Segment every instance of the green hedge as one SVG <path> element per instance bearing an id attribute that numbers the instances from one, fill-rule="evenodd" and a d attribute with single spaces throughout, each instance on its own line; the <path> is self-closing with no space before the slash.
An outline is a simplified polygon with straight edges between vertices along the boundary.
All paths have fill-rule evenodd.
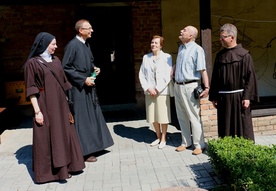
<path id="1" fill-rule="evenodd" d="M 226 187 L 224 186 L 216 187 L 218 188 L 214 190 L 225 190 L 244 191 L 242 190 L 251 191 L 276 191 L 276 146 L 274 145 L 269 146 L 255 145 L 253 141 L 249 140 L 239 137 L 226 137 L 222 138 L 214 139 L 208 141 L 208 146 L 207 153 L 209 157 L 209 160 L 215 172 L 224 179 L 227 185 Z"/>

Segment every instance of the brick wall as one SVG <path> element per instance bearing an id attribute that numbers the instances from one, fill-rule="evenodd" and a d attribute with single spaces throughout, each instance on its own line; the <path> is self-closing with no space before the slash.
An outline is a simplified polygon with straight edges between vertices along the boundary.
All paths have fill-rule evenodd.
<path id="1" fill-rule="evenodd" d="M 0 103 L 3 98 L 4 92 L 3 88 L 6 81 L 20 81 L 24 79 L 21 67 L 25 62 L 30 51 L 30 49 L 36 35 L 40 32 L 45 31 L 51 33 L 56 36 L 58 47 L 55 54 L 60 58 L 62 58 L 64 47 L 75 34 L 74 25 L 76 21 L 78 6 L 74 4 L 63 4 L 59 3 L 53 4 L 44 4 L 8 5 L 2 5 L 0 4 L 0 70 L 0 94 L 1 96 Z M 129 2 L 129 6 L 132 7 L 133 35 L 133 42 L 135 75 L 136 96 L 138 107 L 141 107 L 142 90 L 138 78 L 138 73 L 142 59 L 142 56 L 150 51 L 150 43 L 151 37 L 155 34 L 161 34 L 161 0 L 151 0 L 153 1 Z"/>
<path id="2" fill-rule="evenodd" d="M 217 137 L 217 111 L 213 106 L 211 102 L 206 99 L 202 99 L 200 103 L 201 105 L 201 114 L 205 136 L 206 138 L 210 138 Z M 256 135 L 269 134 L 276 134 L 276 115 L 271 115 L 273 116 L 254 117 L 252 118 L 254 130 L 254 134 Z"/>
<path id="3" fill-rule="evenodd" d="M 23 71 L 20 69 L 26 60 L 35 37 L 38 33 L 43 31 L 51 33 L 56 36 L 58 45 L 56 53 L 57 56 L 61 57 L 65 44 L 73 37 L 74 33 L 73 29 L 75 20 L 75 6 L 71 5 L 28 5 L 24 6 L 20 5 L 7 5 L 3 6 L 0 6 L 0 51 L 1 56 L 0 60 L 1 64 L 0 64 L 4 71 L 3 76 L 4 81 L 23 80 Z"/>
<path id="4" fill-rule="evenodd" d="M 56 35 L 58 46 L 56 53 L 62 59 L 63 49 L 69 40 L 73 37 L 75 33 L 73 29 L 76 19 L 77 5 L 68 4 L 26 5 L 0 5 L 0 80 L 0 95 L 3 96 L 3 81 L 10 81 L 23 80 L 23 74 L 21 68 L 26 60 L 35 37 L 40 31 L 46 31 Z M 151 0 L 153 1 L 131 2 L 128 5 L 132 7 L 133 39 L 133 47 L 136 87 L 136 95 L 137 107 L 144 107 L 144 95 L 139 82 L 138 75 L 139 70 L 142 60 L 142 56 L 150 51 L 150 41 L 152 36 L 156 34 L 162 35 L 161 0 Z M 217 136 L 216 115 L 216 111 L 208 100 L 204 99 L 201 102 L 201 113 L 206 137 L 213 137 Z M 266 116 L 253 118 L 254 129 L 256 133 L 265 134 L 272 133 L 276 133 L 276 116 Z"/>
<path id="5" fill-rule="evenodd" d="M 205 134 L 205 137 L 216 137 L 217 135 L 217 120 L 216 109 L 214 108 L 212 103 L 206 99 L 201 99 L 200 102 L 201 112 L 201 116 L 203 125 L 203 129 Z"/>
<path id="6" fill-rule="evenodd" d="M 136 95 L 137 107 L 139 108 L 144 107 L 144 95 L 139 81 L 138 74 L 142 60 L 143 55 L 151 51 L 150 47 L 150 43 L 152 36 L 156 34 L 158 35 L 162 35 L 161 20 L 161 0 L 153 0 L 151 1 L 146 1 L 137 3 L 137 2 L 133 4 L 132 18 L 133 27 L 134 55 L 135 73 Z"/>
<path id="7" fill-rule="evenodd" d="M 276 134 L 276 115 L 272 116 L 257 117 L 253 117 L 253 123 L 255 134 Z"/>

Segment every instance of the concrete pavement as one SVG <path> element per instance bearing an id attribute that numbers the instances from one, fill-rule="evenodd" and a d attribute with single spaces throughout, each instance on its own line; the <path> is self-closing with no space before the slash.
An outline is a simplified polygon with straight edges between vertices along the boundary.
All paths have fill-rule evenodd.
<path id="1" fill-rule="evenodd" d="M 98 154 L 98 161 L 94 163 L 86 163 L 86 167 L 81 174 L 73 176 L 65 182 L 54 182 L 38 185 L 33 183 L 32 160 L 32 137 L 31 118 L 24 119 L 18 128 L 5 130 L 1 136 L 2 143 L 0 145 L 0 191 L 145 191 L 172 190 L 182 190 L 190 188 L 190 190 L 209 190 L 221 182 L 214 172 L 208 160 L 208 156 L 204 153 L 196 156 L 192 155 L 192 150 L 188 150 L 181 152 L 176 152 L 175 149 L 181 142 L 180 132 L 175 126 L 170 125 L 168 129 L 167 142 L 167 146 L 161 150 L 156 147 L 150 147 L 149 143 L 155 139 L 155 134 L 152 128 L 144 119 L 138 118 L 114 120 L 119 118 L 115 116 L 114 119 L 108 118 L 107 123 L 115 143 L 113 146 Z M 256 143 L 265 145 L 276 144 L 276 135 L 268 135 L 266 136 L 256 136 Z"/>

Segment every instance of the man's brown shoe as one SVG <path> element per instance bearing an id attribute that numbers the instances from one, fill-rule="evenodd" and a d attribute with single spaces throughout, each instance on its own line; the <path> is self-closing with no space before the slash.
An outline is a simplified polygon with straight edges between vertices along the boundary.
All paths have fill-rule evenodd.
<path id="1" fill-rule="evenodd" d="M 175 151 L 180 152 L 185 150 L 191 147 L 191 146 L 186 147 L 182 145 L 181 145 L 175 149 Z"/>
<path id="2" fill-rule="evenodd" d="M 194 149 L 195 150 L 191 153 L 194 155 L 198 155 L 203 153 L 201 152 L 203 152 L 205 148 L 198 148 Z"/>
<path id="3" fill-rule="evenodd" d="M 91 156 L 84 161 L 86 162 L 96 162 L 97 160 L 98 159 L 94 156 Z"/>

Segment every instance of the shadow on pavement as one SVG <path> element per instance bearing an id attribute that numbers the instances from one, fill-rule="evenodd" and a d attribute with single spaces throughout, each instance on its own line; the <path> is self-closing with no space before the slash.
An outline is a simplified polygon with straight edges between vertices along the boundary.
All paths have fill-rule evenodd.
<path id="1" fill-rule="evenodd" d="M 117 124 L 119 125 L 114 125 L 113 129 L 115 134 L 116 134 L 124 138 L 132 139 L 133 140 L 137 142 L 143 142 L 147 144 L 149 144 L 156 139 L 156 136 L 154 131 L 149 128 L 151 127 L 147 126 L 146 126 L 138 128 L 129 127 L 122 124 Z M 180 145 L 182 141 L 181 138 L 181 133 L 179 132 L 173 133 L 167 132 L 167 140 L 166 144 L 171 146 L 175 147 Z"/>
<path id="2" fill-rule="evenodd" d="M 128 110 L 123 110 L 107 111 L 103 111 L 103 114 L 107 123 L 110 122 L 128 121 L 141 120 L 145 119 L 146 117 L 145 111 L 141 109 L 130 109 Z"/>
<path id="3" fill-rule="evenodd" d="M 33 181 L 34 179 L 34 174 L 32 168 L 32 145 L 26 145 L 20 148 L 16 151 L 15 156 L 18 161 L 18 164 L 24 164 L 26 167 L 30 176 L 32 179 Z"/>

